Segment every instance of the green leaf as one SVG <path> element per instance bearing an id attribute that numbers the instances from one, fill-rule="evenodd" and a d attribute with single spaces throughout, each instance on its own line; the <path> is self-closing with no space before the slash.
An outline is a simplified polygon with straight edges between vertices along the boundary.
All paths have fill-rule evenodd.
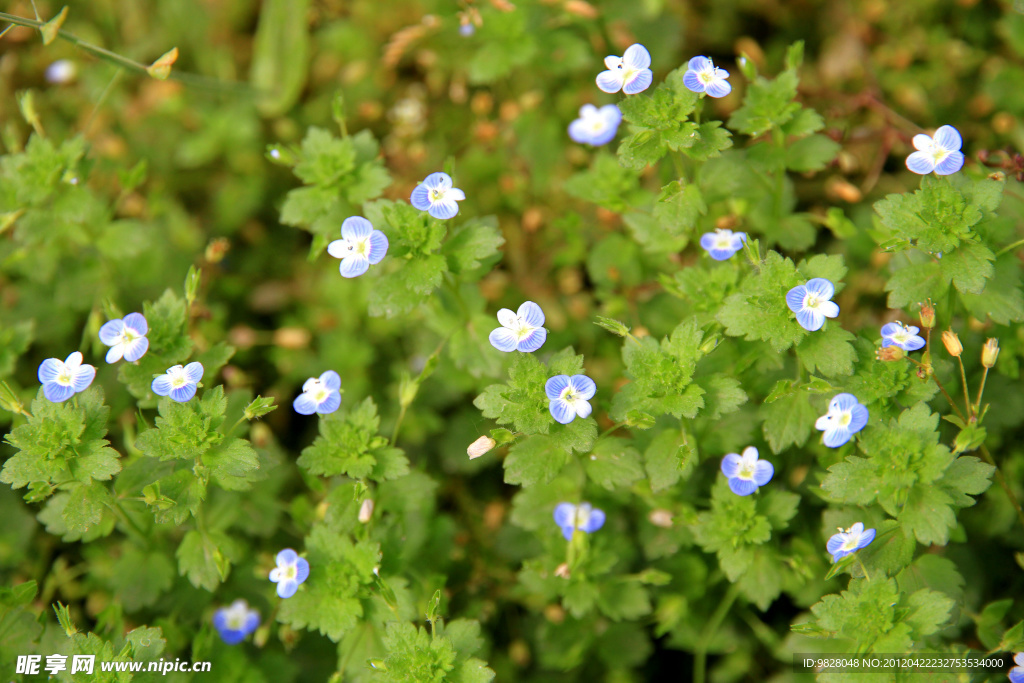
<path id="1" fill-rule="evenodd" d="M 549 481 L 557 475 L 569 460 L 570 455 L 566 450 L 559 448 L 550 436 L 536 435 L 523 440 L 512 446 L 504 462 L 506 483 L 527 487 Z"/>
<path id="2" fill-rule="evenodd" d="M 698 461 L 698 455 L 696 441 L 691 435 L 672 429 L 659 432 L 647 447 L 644 455 L 646 472 L 653 492 L 657 492 L 673 486 L 682 478 L 689 478 Z"/>
<path id="3" fill-rule="evenodd" d="M 293 2 L 289 0 L 270 0 L 262 4 L 254 42 L 250 79 L 253 85 L 262 95 L 259 104 L 261 112 L 266 116 L 277 116 L 286 112 L 297 100 L 304 86 L 308 70 L 309 48 L 310 43 L 307 16 L 308 0 Z"/>
<path id="4" fill-rule="evenodd" d="M 801 340 L 808 334 L 797 322 L 794 314 L 786 304 L 785 296 L 790 289 L 807 281 L 798 272 L 792 261 L 773 251 L 769 251 L 758 272 L 747 276 L 740 285 L 739 292 L 726 298 L 716 317 L 725 327 L 725 333 L 731 336 L 741 336 L 748 340 L 767 340 L 776 352 L 782 352 Z"/>
<path id="5" fill-rule="evenodd" d="M 95 483 L 81 484 L 71 489 L 70 495 L 62 513 L 62 519 L 68 530 L 75 533 L 85 533 L 100 522 L 106 507 L 112 504 L 113 500 L 108 490 L 103 484 Z"/>
<path id="6" fill-rule="evenodd" d="M 591 454 L 584 459 L 583 463 L 588 477 L 597 484 L 609 490 L 630 485 L 644 476 L 644 470 L 640 462 L 639 452 L 627 445 L 628 441 L 622 439 L 606 438 L 598 442 Z"/>
<path id="7" fill-rule="evenodd" d="M 801 105 L 793 101 L 796 96 L 798 78 L 795 70 L 786 70 L 773 81 L 760 76 L 748 86 L 742 106 L 733 112 L 728 122 L 730 128 L 754 137 L 760 136 L 773 128 L 782 126 L 791 120 L 801 109 Z"/>
<path id="8" fill-rule="evenodd" d="M 808 400 L 808 396 L 802 393 L 781 396 L 773 402 L 762 405 L 760 413 L 764 421 L 762 429 L 773 453 L 780 453 L 790 446 L 802 447 L 811 434 L 814 423 L 818 416 Z"/>
<path id="9" fill-rule="evenodd" d="M 755 547 L 765 543 L 771 538 L 772 523 L 769 517 L 759 511 L 757 502 L 753 496 L 738 496 L 730 490 L 726 478 L 718 475 L 712 490 L 711 510 L 699 514 L 693 531 L 696 541 L 705 551 L 716 553 L 722 570 L 731 583 L 737 581 L 751 566 L 755 557 Z M 779 520 L 791 514 L 786 508 L 791 505 L 795 512 L 795 501 L 782 498 L 772 505 Z"/>
<path id="10" fill-rule="evenodd" d="M 575 197 L 599 205 L 612 211 L 621 212 L 632 206 L 638 206 L 643 203 L 644 193 L 639 188 L 639 173 L 621 166 L 615 158 L 605 152 L 598 152 L 590 169 L 577 173 L 566 180 L 563 186 L 566 192 Z"/>
<path id="11" fill-rule="evenodd" d="M 847 376 L 853 373 L 854 363 L 857 359 L 857 353 L 851 342 L 855 339 L 854 335 L 836 324 L 827 324 L 823 329 L 807 335 L 796 347 L 796 355 L 808 372 L 818 372 L 827 377 Z"/>
<path id="12" fill-rule="evenodd" d="M 221 549 L 233 545 L 232 540 L 221 532 L 209 532 L 205 534 L 193 529 L 187 532 L 179 545 L 176 555 L 178 560 L 179 574 L 186 577 L 196 588 L 202 588 L 212 592 L 226 579 L 230 570 L 230 562 Z"/>
<path id="13" fill-rule="evenodd" d="M 470 219 L 454 229 L 441 250 L 446 257 L 448 270 L 456 275 L 469 272 L 480 268 L 482 264 L 491 265 L 500 258 L 499 248 L 505 241 L 498 226 L 497 218 L 492 216 Z"/>
<path id="14" fill-rule="evenodd" d="M 788 146 L 786 150 L 786 167 L 797 172 L 804 173 L 823 170 L 836 156 L 841 148 L 840 144 L 828 137 L 819 134 L 815 134 L 797 140 Z"/>
<path id="15" fill-rule="evenodd" d="M 389 446 L 388 439 L 377 434 L 380 420 L 374 401 L 369 397 L 350 410 L 343 409 L 322 417 L 319 421 L 320 434 L 311 445 L 305 448 L 297 461 L 298 465 L 312 474 L 329 477 L 343 475 L 358 479 L 372 478 L 378 480 L 394 478 L 408 472 L 408 463 L 402 452 Z"/>
<path id="16" fill-rule="evenodd" d="M 509 372 L 509 383 L 504 385 L 491 385 L 474 400 L 474 405 L 482 411 L 484 417 L 494 419 L 501 425 L 514 425 L 514 430 L 526 434 L 547 434 L 555 422 L 549 411 L 549 402 L 544 390 L 545 384 L 550 376 L 557 374 L 578 374 L 581 370 L 571 373 L 549 372 L 534 355 L 517 353 Z"/>

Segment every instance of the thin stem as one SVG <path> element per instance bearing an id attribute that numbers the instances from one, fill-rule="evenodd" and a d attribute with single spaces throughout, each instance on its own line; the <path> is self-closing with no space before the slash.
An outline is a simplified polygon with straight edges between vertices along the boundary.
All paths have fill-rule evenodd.
<path id="1" fill-rule="evenodd" d="M 59 28 L 56 36 L 73 44 L 83 50 L 100 58 L 135 72 L 148 73 L 148 65 L 139 62 L 110 51 L 81 39 L 74 35 Z M 222 81 L 195 74 L 176 72 L 172 71 L 169 78 L 198 87 L 221 91 L 232 90 L 252 94 L 254 89 L 248 84 Z M 41 29 L 45 22 L 22 17 L 4 12 L 0 12 L 0 20 L 15 25 Z"/>
<path id="2" fill-rule="evenodd" d="M 1005 247 L 996 253 L 995 257 L 998 259 L 1001 256 L 1021 246 L 1024 246 L 1024 239 L 1021 239 Z"/>
<path id="3" fill-rule="evenodd" d="M 857 561 L 859 565 L 864 573 L 866 579 L 870 582 L 870 576 L 863 562 L 858 553 L 857 557 Z"/>
<path id="4" fill-rule="evenodd" d="M 395 423 L 392 433 L 390 442 L 393 447 L 396 443 L 397 435 L 398 435 L 399 429 L 404 418 L 406 413 L 407 407 L 405 404 L 400 407 L 400 411 Z"/>
<path id="5" fill-rule="evenodd" d="M 966 408 L 968 415 L 968 419 L 973 420 L 974 416 L 972 405 L 970 401 L 967 383 L 964 366 L 961 357 L 957 356 L 958 363 L 959 365 Z"/>
<path id="6" fill-rule="evenodd" d="M 138 535 L 140 541 L 143 545 L 148 547 L 149 541 L 147 533 L 141 529 L 135 521 L 127 512 L 119 500 L 116 499 L 107 506 L 113 511 L 116 516 Z"/>
<path id="7" fill-rule="evenodd" d="M 989 367 L 984 367 L 983 376 L 977 393 L 977 397 L 974 406 L 974 410 L 975 414 L 980 414 L 980 406 L 989 370 Z"/>
<path id="8" fill-rule="evenodd" d="M 625 426 L 626 426 L 626 423 L 617 423 L 605 430 L 599 434 L 598 439 L 600 439 Z"/>
<path id="9" fill-rule="evenodd" d="M 124 68 L 118 68 L 102 92 L 94 105 L 91 113 L 83 128 L 83 134 L 87 135 L 96 116 L 113 87 L 124 72 Z"/>
<path id="10" fill-rule="evenodd" d="M 0 39 L 2 39 L 8 32 L 14 28 L 15 28 L 15 24 L 11 24 L 1 32 L 0 33 Z"/>
<path id="11" fill-rule="evenodd" d="M 706 663 L 707 649 L 716 634 L 719 627 L 734 603 L 739 591 L 739 587 L 736 583 L 732 584 L 704 629 L 703 635 L 697 646 L 695 654 L 694 679 L 695 683 L 705 683 L 706 677 Z"/>

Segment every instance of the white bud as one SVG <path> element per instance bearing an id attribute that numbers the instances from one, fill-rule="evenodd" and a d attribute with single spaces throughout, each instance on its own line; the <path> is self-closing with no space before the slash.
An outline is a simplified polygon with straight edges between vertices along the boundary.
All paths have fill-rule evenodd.
<path id="1" fill-rule="evenodd" d="M 567 563 L 562 563 L 556 568 L 554 572 L 555 576 L 566 579 L 570 578 L 571 574 Z"/>
<path id="2" fill-rule="evenodd" d="M 467 449 L 467 454 L 471 460 L 480 457 L 495 447 L 496 441 L 490 437 L 485 435 L 480 437 L 471 444 Z"/>
<path id="3" fill-rule="evenodd" d="M 371 519 L 374 509 L 374 503 L 373 499 L 368 498 L 363 501 L 358 514 L 358 520 L 362 523 L 367 523 Z"/>
<path id="4" fill-rule="evenodd" d="M 45 78 L 49 83 L 56 84 L 66 84 L 71 82 L 76 78 L 77 72 L 77 67 L 75 63 L 69 60 L 59 60 L 50 64 L 45 71 Z"/>
<path id="5" fill-rule="evenodd" d="M 670 511 L 663 509 L 656 509 L 649 512 L 648 519 L 653 525 L 664 528 L 671 528 L 673 525 L 673 518 Z"/>

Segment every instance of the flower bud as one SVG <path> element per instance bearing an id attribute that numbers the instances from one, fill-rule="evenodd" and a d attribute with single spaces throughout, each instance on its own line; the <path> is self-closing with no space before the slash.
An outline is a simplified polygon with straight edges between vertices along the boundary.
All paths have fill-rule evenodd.
<path id="1" fill-rule="evenodd" d="M 992 368 L 995 364 L 999 354 L 998 340 L 995 338 L 989 338 L 983 346 L 981 361 L 984 367 L 988 368 Z"/>
<path id="2" fill-rule="evenodd" d="M 877 360 L 885 362 L 893 362 L 901 360 L 905 357 L 905 352 L 900 346 L 889 346 L 880 348 L 876 353 Z"/>
<path id="3" fill-rule="evenodd" d="M 670 511 L 663 509 L 653 509 L 648 516 L 648 520 L 654 525 L 663 528 L 671 528 L 673 525 L 673 518 Z"/>
<path id="4" fill-rule="evenodd" d="M 963 349 L 957 334 L 949 330 L 942 333 L 943 344 L 950 355 L 956 357 L 960 357 Z"/>
<path id="5" fill-rule="evenodd" d="M 492 438 L 484 434 L 467 447 L 467 454 L 471 460 L 480 457 L 495 447 L 496 441 Z"/>
<path id="6" fill-rule="evenodd" d="M 571 574 L 569 567 L 567 563 L 561 563 L 554 571 L 555 576 L 566 579 L 570 578 Z"/>
<path id="7" fill-rule="evenodd" d="M 374 509 L 374 502 L 372 498 L 367 498 L 362 503 L 358 515 L 358 521 L 364 524 L 369 522 L 372 516 Z"/>
<path id="8" fill-rule="evenodd" d="M 921 324 L 923 328 L 930 329 L 934 328 L 935 324 L 935 311 L 930 301 L 921 305 L 920 316 Z"/>

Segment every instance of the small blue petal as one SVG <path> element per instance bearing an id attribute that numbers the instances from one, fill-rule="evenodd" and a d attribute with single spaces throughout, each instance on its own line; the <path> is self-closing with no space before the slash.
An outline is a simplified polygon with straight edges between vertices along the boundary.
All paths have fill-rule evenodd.
<path id="1" fill-rule="evenodd" d="M 807 291 L 804 285 L 799 285 L 789 290 L 786 296 L 786 301 L 789 308 L 794 312 L 799 312 L 804 309 L 804 304 L 803 304 Z"/>
<path id="2" fill-rule="evenodd" d="M 735 453 L 729 453 L 723 457 L 720 468 L 722 472 L 727 478 L 731 478 L 735 477 L 739 470 L 741 461 L 741 457 Z"/>
<path id="3" fill-rule="evenodd" d="M 432 204 L 428 211 L 429 214 L 435 218 L 445 220 L 452 218 L 458 214 L 459 208 L 458 204 L 454 199 L 444 198 Z"/>
<path id="4" fill-rule="evenodd" d="M 299 584 L 293 579 L 277 582 L 277 593 L 280 598 L 286 599 L 292 597 L 296 592 Z"/>
<path id="5" fill-rule="evenodd" d="M 824 278 L 812 278 L 805 283 L 806 289 L 821 298 L 826 300 L 831 299 L 835 292 L 835 288 L 832 282 Z"/>
<path id="6" fill-rule="evenodd" d="M 582 531 L 589 533 L 597 532 L 603 526 L 606 520 L 606 516 L 603 510 L 597 509 L 593 509 L 590 514 L 585 524 L 580 527 Z"/>
<path id="7" fill-rule="evenodd" d="M 557 375 L 548 379 L 545 385 L 545 392 L 547 397 L 552 400 L 557 399 L 561 396 L 562 391 L 569 386 L 569 377 L 566 375 Z"/>
<path id="8" fill-rule="evenodd" d="M 373 227 L 371 222 L 365 218 L 360 216 L 351 216 L 345 219 L 341 227 L 341 233 L 344 238 L 350 241 L 354 241 L 367 238 L 373 233 Z"/>
<path id="9" fill-rule="evenodd" d="M 525 301 L 518 309 L 516 315 L 524 320 L 530 325 L 536 327 L 542 327 L 545 322 L 545 317 L 543 312 L 539 305 L 531 301 Z"/>
<path id="10" fill-rule="evenodd" d="M 651 64 L 651 57 L 649 52 L 642 44 L 636 43 L 627 48 L 622 56 L 623 64 L 635 69 L 641 69 L 648 70 Z"/>
<path id="11" fill-rule="evenodd" d="M 839 393 L 830 400 L 829 407 L 829 412 L 844 411 L 850 410 L 860 403 L 852 393 Z"/>
<path id="12" fill-rule="evenodd" d="M 579 394 L 579 397 L 586 400 L 590 400 L 596 394 L 596 384 L 590 377 L 583 375 L 575 375 L 569 380 Z"/>
<path id="13" fill-rule="evenodd" d="M 75 391 L 71 386 L 60 385 L 55 382 L 51 382 L 43 384 L 44 395 L 48 400 L 54 403 L 59 403 L 64 401 L 74 395 Z"/>
<path id="14" fill-rule="evenodd" d="M 251 610 L 247 616 L 244 628 L 244 634 L 247 635 L 253 632 L 258 628 L 260 621 L 259 615 L 255 610 Z"/>
<path id="15" fill-rule="evenodd" d="M 708 251 L 710 257 L 717 261 L 723 261 L 729 259 L 736 254 L 736 250 L 730 249 L 721 249 L 715 248 Z"/>
<path id="16" fill-rule="evenodd" d="M 489 335 L 488 339 L 492 346 L 500 351 L 506 352 L 510 352 L 516 349 L 517 345 L 517 337 L 509 328 L 501 327 L 493 330 Z"/>
<path id="17" fill-rule="evenodd" d="M 115 319 L 107 322 L 99 329 L 99 337 L 102 343 L 108 346 L 111 346 L 117 343 L 124 329 L 125 325 L 124 321 L 120 319 Z"/>
<path id="18" fill-rule="evenodd" d="M 154 379 L 151 385 L 151 388 L 154 393 L 160 396 L 166 396 L 172 391 L 172 385 L 170 377 L 167 374 L 158 376 Z"/>
<path id="19" fill-rule="evenodd" d="M 412 192 L 410 198 L 410 202 L 414 208 L 424 211 L 429 210 L 431 203 L 429 197 L 429 188 L 422 184 L 416 187 Z"/>
<path id="20" fill-rule="evenodd" d="M 321 374 L 318 379 L 325 388 L 332 390 L 339 390 L 341 386 L 341 379 L 337 372 L 329 370 Z"/>
<path id="21" fill-rule="evenodd" d="M 858 405 L 853 408 L 851 415 L 851 421 L 847 428 L 853 433 L 861 431 L 866 425 L 869 419 L 869 412 L 865 406 L 861 405 Z"/>
<path id="22" fill-rule="evenodd" d="M 139 335 L 146 335 L 148 332 L 148 324 L 145 318 L 142 314 L 135 312 L 127 315 L 123 320 L 124 326 L 134 331 Z"/>
<path id="23" fill-rule="evenodd" d="M 55 358 L 51 358 L 43 361 L 40 365 L 37 373 L 39 381 L 43 384 L 55 382 L 57 378 L 63 369 L 63 362 Z"/>
<path id="24" fill-rule="evenodd" d="M 637 94 L 649 88 L 653 81 L 653 72 L 649 69 L 644 69 L 632 77 L 629 81 L 624 84 L 622 89 L 625 94 Z"/>
<path id="25" fill-rule="evenodd" d="M 617 92 L 622 89 L 621 72 L 617 71 L 606 70 L 598 74 L 596 80 L 596 84 L 600 90 L 606 93 L 612 94 Z"/>
<path id="26" fill-rule="evenodd" d="M 876 535 L 876 529 L 867 529 L 861 536 L 859 542 L 858 540 L 857 548 L 860 549 L 864 548 L 871 543 L 874 539 Z"/>
<path id="27" fill-rule="evenodd" d="M 286 548 L 278 553 L 275 558 L 276 564 L 279 565 L 288 565 L 295 564 L 298 559 L 298 554 L 292 548 Z"/>
<path id="28" fill-rule="evenodd" d="M 190 382 L 197 383 L 202 379 L 204 372 L 203 365 L 199 362 L 192 362 L 187 365 L 184 368 L 185 373 Z"/>
<path id="29" fill-rule="evenodd" d="M 341 401 L 341 396 L 339 391 L 333 391 L 328 394 L 326 399 L 317 407 L 316 412 L 320 414 L 330 414 L 336 411 L 340 407 Z"/>
<path id="30" fill-rule="evenodd" d="M 831 536 L 827 542 L 826 547 L 828 552 L 833 555 L 837 553 L 844 543 L 843 534 L 838 533 Z"/>
<path id="31" fill-rule="evenodd" d="M 546 340 L 547 330 L 543 328 L 537 328 L 531 332 L 528 336 L 518 342 L 516 347 L 519 351 L 528 353 L 536 351 L 542 347 Z"/>
<path id="32" fill-rule="evenodd" d="M 181 387 L 175 388 L 171 390 L 169 395 L 172 400 L 181 403 L 187 402 L 195 396 L 197 389 L 196 385 L 190 383 Z"/>
<path id="33" fill-rule="evenodd" d="M 149 346 L 149 342 L 147 337 L 139 337 L 127 344 L 124 353 L 124 359 L 130 362 L 134 362 L 143 357 L 148 350 Z"/>
<path id="34" fill-rule="evenodd" d="M 432 189 L 446 190 L 453 187 L 453 183 L 452 179 L 447 173 L 441 172 L 435 172 L 430 174 L 424 179 L 423 183 L 427 188 Z"/>
<path id="35" fill-rule="evenodd" d="M 890 337 L 898 333 L 903 330 L 903 326 L 899 323 L 891 322 L 884 325 L 881 329 L 881 335 L 884 337 Z"/>
<path id="36" fill-rule="evenodd" d="M 385 234 L 379 230 L 375 230 L 371 233 L 370 240 L 370 248 L 367 257 L 370 264 L 374 265 L 380 262 L 385 256 L 389 247 L 389 242 Z"/>
<path id="37" fill-rule="evenodd" d="M 705 84 L 700 79 L 697 73 L 693 70 L 685 72 L 683 79 L 684 86 L 693 92 L 701 93 L 705 92 Z"/>
<path id="38" fill-rule="evenodd" d="M 367 272 L 370 264 L 368 259 L 364 256 L 360 254 L 351 254 L 342 259 L 339 266 L 339 270 L 341 275 L 346 278 L 355 278 Z"/>
<path id="39" fill-rule="evenodd" d="M 569 424 L 575 419 L 576 415 L 575 408 L 567 401 L 560 399 L 550 400 L 549 408 L 550 412 L 556 421 L 562 424 Z"/>
<path id="40" fill-rule="evenodd" d="M 935 168 L 936 175 L 949 175 L 957 172 L 964 166 L 965 157 L 961 152 L 957 151 L 951 153 L 941 162 Z"/>
<path id="41" fill-rule="evenodd" d="M 721 98 L 726 96 L 731 93 L 732 88 L 731 84 L 725 80 L 713 80 L 707 87 L 706 93 L 710 96 L 716 98 Z"/>
<path id="42" fill-rule="evenodd" d="M 950 151 L 959 151 L 962 147 L 962 137 L 955 127 L 944 125 L 937 129 L 933 139 L 942 149 Z"/>
<path id="43" fill-rule="evenodd" d="M 759 487 L 754 481 L 742 479 L 737 477 L 728 478 L 728 482 L 731 490 L 736 494 L 740 496 L 744 496 L 752 494 Z"/>
<path id="44" fill-rule="evenodd" d="M 710 69 L 713 66 L 711 60 L 705 56 L 695 56 L 688 61 L 688 69 L 693 71 L 700 72 Z"/>
<path id="45" fill-rule="evenodd" d="M 818 331 L 824 324 L 825 316 L 816 310 L 806 309 L 802 309 L 796 313 L 797 322 L 805 329 L 809 331 Z"/>
<path id="46" fill-rule="evenodd" d="M 832 425 L 823 432 L 823 442 L 827 447 L 836 448 L 845 444 L 851 439 L 852 435 L 848 428 L 836 425 Z"/>
<path id="47" fill-rule="evenodd" d="M 310 569 L 310 565 L 306 559 L 301 557 L 296 559 L 296 581 L 300 584 L 305 582 L 309 575 Z"/>
<path id="48" fill-rule="evenodd" d="M 563 536 L 567 541 L 571 541 L 575 529 L 573 525 L 569 524 L 561 527 Z"/>
<path id="49" fill-rule="evenodd" d="M 909 155 L 906 160 L 906 165 L 908 169 L 917 174 L 924 175 L 930 173 L 935 169 L 935 165 L 931 156 L 924 152 L 920 151 L 916 151 Z"/>
<path id="50" fill-rule="evenodd" d="M 93 365 L 83 364 L 74 371 L 72 377 L 72 388 L 76 393 L 81 392 L 90 386 L 95 377 L 96 371 Z"/>
<path id="51" fill-rule="evenodd" d="M 566 502 L 556 506 L 553 513 L 554 520 L 558 526 L 563 527 L 567 525 L 571 527 L 573 522 L 573 517 L 577 506 Z"/>
<path id="52" fill-rule="evenodd" d="M 303 393 L 293 401 L 293 407 L 296 412 L 303 415 L 311 415 L 315 413 L 318 407 L 316 402 L 311 395 L 307 393 Z"/>
<path id="53" fill-rule="evenodd" d="M 754 475 L 754 482 L 759 486 L 764 486 L 771 480 L 774 474 L 774 467 L 770 462 L 763 460 L 758 460 L 755 466 Z"/>

